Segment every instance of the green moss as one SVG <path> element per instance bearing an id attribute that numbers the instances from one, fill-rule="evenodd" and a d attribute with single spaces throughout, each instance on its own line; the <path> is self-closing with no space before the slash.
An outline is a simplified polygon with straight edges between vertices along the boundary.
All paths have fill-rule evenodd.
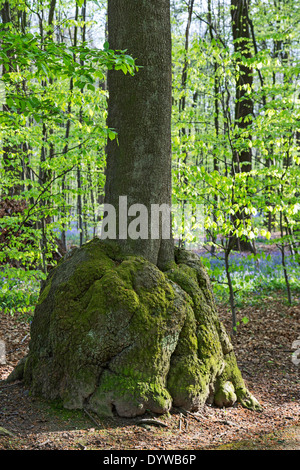
<path id="1" fill-rule="evenodd" d="M 232 384 L 237 399 L 242 403 L 250 403 L 251 398 L 240 375 L 230 341 L 217 317 L 207 277 L 197 257 L 178 251 L 176 255 L 177 265 L 163 272 L 143 258 L 123 255 L 116 244 L 94 240 L 73 252 L 50 273 L 40 297 L 36 310 L 32 327 L 30 350 L 24 373 L 32 392 L 41 394 L 46 398 L 60 398 L 68 408 L 89 406 L 98 413 L 110 415 L 114 409 L 122 416 L 133 416 L 144 413 L 148 409 L 157 413 L 167 412 L 172 404 L 194 410 L 206 401 L 213 389 L 220 394 L 227 382 Z"/>
<path id="2" fill-rule="evenodd" d="M 232 406 L 237 400 L 237 396 L 235 393 L 235 389 L 233 385 L 230 381 L 223 382 L 215 394 L 214 398 L 214 402 L 217 406 L 221 407 L 225 407 Z"/>
<path id="3" fill-rule="evenodd" d="M 193 312 L 194 320 L 188 319 L 187 323 L 196 325 L 192 333 L 190 328 L 182 328 L 177 347 L 171 361 L 168 383 L 168 387 L 172 395 L 179 402 L 192 405 L 193 401 L 198 402 L 204 402 L 208 397 L 210 389 L 215 389 L 215 404 L 222 407 L 224 403 L 233 403 L 237 400 L 244 405 L 256 408 L 257 404 L 247 390 L 237 365 L 231 342 L 223 326 L 217 317 L 209 280 L 200 262 L 192 255 L 185 253 L 181 250 L 177 250 L 176 257 L 178 266 L 167 272 L 168 277 L 178 284 L 189 296 Z M 197 343 L 197 350 L 192 351 Z"/>
<path id="4" fill-rule="evenodd" d="M 51 278 L 50 278 L 44 288 L 41 292 L 39 297 L 37 305 L 43 303 L 46 299 L 50 291 L 51 287 Z"/>
<path id="5" fill-rule="evenodd" d="M 218 379 L 216 389 L 217 387 L 217 391 L 223 389 L 226 383 L 230 382 L 234 388 L 234 393 L 235 391 L 237 401 L 243 406 L 250 409 L 257 411 L 261 411 L 262 407 L 256 399 L 248 390 L 245 384 L 240 371 L 237 364 L 235 355 L 233 351 L 225 355 L 225 365 L 224 369 Z"/>
<path id="6" fill-rule="evenodd" d="M 121 415 L 129 417 L 143 414 L 147 408 L 158 413 L 164 413 L 170 409 L 172 401 L 171 397 L 166 389 L 158 381 L 150 382 L 145 382 L 142 380 L 138 380 L 136 376 L 126 376 L 113 374 L 109 371 L 105 371 L 101 378 L 99 386 L 93 395 L 90 400 L 90 406 L 96 413 L 101 414 L 110 415 L 114 407 Z"/>

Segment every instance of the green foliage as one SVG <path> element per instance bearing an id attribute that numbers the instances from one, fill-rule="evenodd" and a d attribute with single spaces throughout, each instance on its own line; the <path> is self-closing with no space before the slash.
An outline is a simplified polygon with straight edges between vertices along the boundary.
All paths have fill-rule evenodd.
<path id="1" fill-rule="evenodd" d="M 243 293 L 247 295 L 251 292 L 261 291 L 263 286 L 270 289 L 274 287 L 286 288 L 289 302 L 292 298 L 291 291 L 297 290 L 297 276 L 287 266 L 290 251 L 295 263 L 299 263 L 299 154 L 299 98 L 298 94 L 299 46 L 297 39 L 299 32 L 299 1 L 290 1 L 283 4 L 259 2 L 250 5 L 250 15 L 244 21 L 248 22 L 250 37 L 240 37 L 233 42 L 232 36 L 224 26 L 230 15 L 228 1 L 228 11 L 213 10 L 212 1 L 207 16 L 196 14 L 200 33 L 192 34 L 187 39 L 188 29 L 180 36 L 174 26 L 173 131 L 173 153 L 174 157 L 173 202 L 184 209 L 188 205 L 202 208 L 203 231 L 200 243 L 213 252 L 217 251 L 228 262 L 210 269 L 210 261 L 208 267 L 211 277 L 219 282 L 215 284 L 215 290 L 224 300 L 224 295 L 229 295 L 233 316 Z M 272 233 L 276 233 L 276 242 L 281 249 L 277 267 L 278 276 L 249 275 L 245 264 L 234 267 L 235 252 L 237 240 L 251 244 L 253 251 L 258 240 L 269 243 Z M 184 220 L 185 225 L 175 232 L 180 244 L 195 242 L 198 236 Z M 246 100 L 252 103 L 254 111 L 236 120 L 237 104 L 243 105 Z M 251 154 L 251 170 L 236 163 L 237 155 Z M 236 93 L 239 87 L 243 91 L 238 98 Z M 253 84 L 247 79 L 246 74 L 252 77 Z M 177 25 L 179 11 L 175 11 Z M 244 84 L 238 84 L 241 76 Z"/>
<path id="2" fill-rule="evenodd" d="M 244 305 L 253 305 L 258 302 L 263 297 L 269 296 L 271 292 L 278 290 L 284 291 L 286 288 L 286 282 L 282 266 L 280 251 L 278 249 L 267 255 L 263 252 L 256 255 L 242 255 L 236 252 L 232 253 L 229 271 L 230 273 L 235 292 L 235 303 L 236 307 L 240 307 Z M 201 258 L 213 282 L 215 295 L 220 303 L 227 303 L 228 299 L 229 289 L 227 281 L 223 255 L 220 253 L 215 256 L 205 256 Z M 289 256 L 287 256 L 287 267 L 291 288 L 295 295 L 300 292 L 300 267 L 298 263 Z"/>
<path id="3" fill-rule="evenodd" d="M 299 0 L 284 2 L 251 2 L 248 21 L 250 38 L 232 39 L 230 1 L 215 8 L 214 2 L 208 2 L 206 12 L 200 14 L 195 4 L 189 27 L 187 4 L 179 0 L 172 3 L 173 61 L 172 151 L 173 155 L 173 204 L 176 209 L 174 232 L 177 243 L 199 249 L 200 245 L 228 259 L 228 266 L 205 260 L 218 296 L 228 295 L 231 282 L 233 307 L 246 295 L 274 288 L 298 289 L 298 268 L 300 261 L 300 213 L 299 196 L 300 166 L 299 47 Z M 112 51 L 100 27 L 104 11 L 99 2 L 77 1 L 56 4 L 53 25 L 49 24 L 49 2 L 36 9 L 25 2 L 10 2 L 10 22 L 0 24 L 0 64 L 2 68 L 0 99 L 6 99 L 0 111 L 0 266 L 26 272 L 46 273 L 61 257 L 58 240 L 67 239 L 65 248 L 91 238 L 98 232 L 100 218 L 99 207 L 103 201 L 105 178 L 105 146 L 108 139 L 117 140 L 117 131 L 106 126 L 107 100 L 106 71 L 113 68 L 129 76 L 139 71 L 136 62 L 127 51 Z M 247 274 L 247 263 L 236 265 L 235 239 L 256 245 L 269 244 L 274 238 L 281 251 L 276 264 L 276 276 L 268 276 L 266 271 Z M 21 285 L 11 290 L 5 282 L 2 295 L 4 311 L 14 311 L 29 294 Z M 242 105 L 244 100 L 252 100 L 253 112 L 236 120 L 236 104 Z M 236 155 L 251 151 L 251 171 L 236 162 Z M 238 85 L 238 80 L 249 72 L 253 79 L 253 84 Z M 95 37 L 103 37 L 103 47 L 95 47 Z M 265 258 L 262 262 L 274 273 L 272 261 Z M 290 252 L 295 266 L 294 272 L 290 267 Z M 243 93 L 237 98 L 238 86 Z M 84 16 L 85 5 L 89 15 Z M 259 259 L 250 261 L 259 264 Z"/>
<path id="4" fill-rule="evenodd" d="M 5 86 L 6 98 L 0 117 L 0 139 L 3 143 L 1 152 L 0 177 L 0 194 L 6 205 L 24 202 L 22 210 L 5 213 L 0 220 L 0 231 L 6 235 L 0 242 L 1 248 L 0 263 L 12 260 L 16 265 L 46 270 L 53 262 L 53 255 L 57 251 L 56 232 L 67 227 L 74 216 L 73 203 L 80 197 L 86 201 L 81 217 L 90 223 L 95 221 L 95 205 L 89 197 L 90 191 L 103 190 L 104 182 L 103 170 L 105 163 L 103 150 L 107 139 L 116 139 L 116 132 L 112 129 L 108 129 L 105 122 L 107 93 L 102 84 L 105 80 L 107 70 L 112 68 L 133 75 L 136 69 L 134 60 L 124 51 L 113 52 L 105 42 L 103 49 L 92 48 L 85 41 L 78 46 L 55 42 L 50 36 L 44 37 L 38 34 L 21 32 L 11 23 L 0 26 L 0 63 L 3 67 L 2 82 Z M 79 188 L 74 175 L 79 169 L 81 174 Z M 62 181 L 65 188 L 61 191 Z"/>
<path id="5" fill-rule="evenodd" d="M 36 303 L 38 299 L 40 282 L 43 275 L 37 271 L 30 272 L 23 269 L 18 269 L 16 268 L 12 269 L 8 266 L 3 266 L 0 272 L 0 311 L 4 313 L 14 315 L 15 311 L 23 315 L 26 320 L 31 320 Z"/>

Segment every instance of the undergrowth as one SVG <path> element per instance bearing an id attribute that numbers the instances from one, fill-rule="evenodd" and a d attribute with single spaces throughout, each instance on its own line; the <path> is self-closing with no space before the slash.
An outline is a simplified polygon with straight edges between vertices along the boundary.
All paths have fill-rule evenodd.
<path id="1" fill-rule="evenodd" d="M 243 254 L 235 252 L 230 256 L 230 273 L 234 287 L 235 303 L 236 307 L 241 308 L 247 305 L 258 305 L 272 294 L 279 293 L 281 298 L 285 296 L 286 288 L 286 282 L 280 259 L 280 255 L 278 251 L 268 255 L 263 253 L 256 256 Z M 39 296 L 40 282 L 44 275 L 40 270 L 26 270 L 6 266 L 0 268 L 0 312 L 12 315 L 17 313 L 30 322 L 34 313 L 34 309 Z M 212 281 L 216 302 L 220 304 L 228 304 L 228 288 L 223 255 L 212 256 L 208 254 L 201 254 L 201 258 Z M 300 265 L 289 256 L 287 262 L 288 275 L 292 296 L 292 302 L 299 302 L 300 290 Z"/>

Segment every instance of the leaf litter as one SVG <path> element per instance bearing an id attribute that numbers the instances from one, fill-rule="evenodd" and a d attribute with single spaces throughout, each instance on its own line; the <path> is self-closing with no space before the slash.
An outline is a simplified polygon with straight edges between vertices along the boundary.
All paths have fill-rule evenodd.
<path id="1" fill-rule="evenodd" d="M 292 348 L 293 343 L 300 337 L 300 300 L 295 298 L 292 307 L 286 304 L 283 293 L 272 293 L 272 296 L 262 299 L 261 303 L 241 308 L 238 313 L 240 320 L 245 317 L 250 320 L 246 323 L 241 321 L 236 335 L 231 335 L 231 315 L 227 305 L 218 306 L 220 318 L 231 336 L 240 369 L 248 388 L 260 402 L 263 408 L 262 412 L 254 412 L 243 408 L 239 405 L 220 409 L 213 406 L 206 405 L 195 414 L 182 409 L 175 409 L 163 416 L 146 415 L 141 418 L 128 419 L 117 417 L 104 419 L 86 410 L 71 411 L 62 409 L 58 403 L 51 404 L 31 396 L 21 381 L 8 384 L 3 382 L 21 358 L 27 354 L 30 337 L 30 325 L 19 315 L 0 314 L 0 339 L 6 342 L 6 364 L 0 365 L 0 428 L 5 431 L 0 433 L 0 450 L 189 450 L 238 449 L 300 449 L 300 393 L 299 366 L 292 359 L 295 352 Z"/>

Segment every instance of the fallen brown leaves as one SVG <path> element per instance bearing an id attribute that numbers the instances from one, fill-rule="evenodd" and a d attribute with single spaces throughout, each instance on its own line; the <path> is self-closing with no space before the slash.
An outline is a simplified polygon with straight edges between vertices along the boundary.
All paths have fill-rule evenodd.
<path id="1" fill-rule="evenodd" d="M 15 437 L 0 435 L 0 449 L 16 449 L 57 450 L 71 449 L 128 450 L 197 450 L 218 448 L 222 445 L 234 447 L 238 442 L 263 442 L 264 448 L 268 448 L 267 441 L 278 449 L 299 449 L 300 394 L 299 379 L 299 367 L 292 362 L 292 344 L 300 334 L 299 324 L 300 306 L 299 300 L 294 306 L 287 306 L 279 294 L 273 294 L 258 306 L 246 307 L 239 312 L 240 319 L 247 316 L 249 323 L 239 325 L 237 336 L 232 338 L 239 365 L 248 388 L 256 397 L 264 408 L 262 412 L 251 412 L 238 405 L 227 409 L 218 409 L 211 406 L 205 406 L 197 413 L 188 413 L 184 410 L 174 410 L 167 416 L 146 416 L 150 419 L 141 423 L 141 419 L 101 419 L 97 416 L 81 412 L 69 412 L 32 398 L 20 382 L 9 385 L 0 382 L 0 426 L 10 431 Z M 0 367 L 0 379 L 5 379 L 19 360 L 27 351 L 29 339 L 29 325 L 18 318 L 0 314 L 0 338 L 6 342 L 7 364 Z M 231 316 L 226 307 L 222 306 L 219 309 L 221 318 L 230 334 L 231 324 Z M 287 431 L 292 425 L 297 431 L 293 443 L 289 442 Z M 275 437 L 281 428 L 286 433 L 283 438 Z M 165 426 L 153 425 L 153 419 L 161 421 Z"/>

